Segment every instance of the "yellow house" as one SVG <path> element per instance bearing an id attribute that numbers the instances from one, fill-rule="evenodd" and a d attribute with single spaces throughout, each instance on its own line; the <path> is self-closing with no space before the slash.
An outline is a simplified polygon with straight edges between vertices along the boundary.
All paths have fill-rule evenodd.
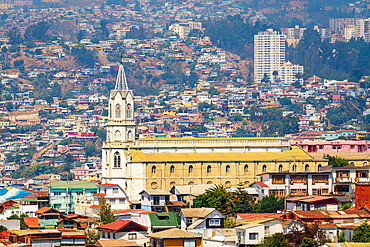
<path id="1" fill-rule="evenodd" d="M 166 230 L 154 233 L 147 235 L 150 241 L 150 246 L 155 247 L 164 247 L 162 246 L 171 247 L 181 247 L 185 246 L 200 247 L 202 246 L 202 237 L 176 228 Z"/>

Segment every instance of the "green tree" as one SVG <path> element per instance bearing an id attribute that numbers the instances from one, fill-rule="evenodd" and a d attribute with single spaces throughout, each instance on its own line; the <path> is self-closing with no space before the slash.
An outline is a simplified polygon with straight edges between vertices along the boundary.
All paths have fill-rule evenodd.
<path id="1" fill-rule="evenodd" d="M 282 233 L 275 233 L 275 234 L 268 238 L 264 239 L 262 243 L 258 246 L 263 247 L 289 247 L 289 244 L 284 237 Z"/>
<path id="2" fill-rule="evenodd" d="M 339 236 L 338 241 L 339 243 L 347 241 L 345 239 L 345 235 L 344 231 L 341 231 Z"/>
<path id="3" fill-rule="evenodd" d="M 332 156 L 331 156 L 327 154 L 327 155 L 323 156 L 325 157 L 323 158 L 328 160 L 328 165 L 330 165 L 334 167 L 342 167 L 347 166 L 349 165 L 349 161 L 343 158 Z"/>
<path id="4" fill-rule="evenodd" d="M 254 211 L 258 213 L 275 213 L 279 210 L 283 210 L 284 208 L 284 200 L 272 194 L 272 195 L 264 197 L 264 198 L 257 203 L 254 207 Z"/>
<path id="5" fill-rule="evenodd" d="M 5 231 L 9 230 L 5 227 L 6 226 L 1 225 L 0 226 L 0 232 Z"/>
<path id="6" fill-rule="evenodd" d="M 19 217 L 18 215 L 14 214 L 7 218 L 9 220 L 13 219 L 20 220 L 20 224 L 21 230 L 23 230 L 27 229 L 27 226 L 24 221 L 24 217 L 29 217 L 28 215 L 23 213 L 23 215 L 22 213 Z"/>
<path id="7" fill-rule="evenodd" d="M 352 240 L 353 242 L 357 242 L 364 243 L 370 242 L 370 225 L 369 225 L 366 220 L 364 223 L 354 229 L 354 234 Z"/>
<path id="8" fill-rule="evenodd" d="M 116 215 L 115 217 L 111 210 L 111 206 L 106 200 L 103 196 L 99 200 L 100 209 L 99 210 L 98 214 L 99 218 L 99 222 L 100 222 L 103 224 L 107 224 L 113 222 L 117 220 L 117 219 Z"/>
<path id="9" fill-rule="evenodd" d="M 92 141 L 88 141 L 87 143 L 86 141 L 85 148 L 85 152 L 87 157 L 94 156 L 95 152 L 96 152 L 95 145 Z"/>
<path id="10" fill-rule="evenodd" d="M 230 216 L 235 216 L 235 203 L 236 197 L 231 193 L 226 190 L 224 186 L 220 185 L 216 185 L 215 187 L 200 195 L 195 199 L 194 207 L 199 208 L 204 207 L 215 208 L 225 215 Z"/>
<path id="11" fill-rule="evenodd" d="M 318 247 L 318 243 L 312 239 L 311 238 L 307 238 L 305 237 L 302 241 L 300 245 L 300 247 Z"/>

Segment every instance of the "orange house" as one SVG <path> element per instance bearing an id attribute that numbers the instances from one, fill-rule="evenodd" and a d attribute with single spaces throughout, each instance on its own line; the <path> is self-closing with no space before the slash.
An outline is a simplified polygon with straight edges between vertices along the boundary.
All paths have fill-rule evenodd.
<path id="1" fill-rule="evenodd" d="M 164 247 L 162 246 L 169 247 L 201 247 L 202 245 L 202 237 L 193 234 L 176 228 L 172 228 L 172 229 L 161 231 L 147 235 L 147 236 L 150 240 L 150 247 Z"/>

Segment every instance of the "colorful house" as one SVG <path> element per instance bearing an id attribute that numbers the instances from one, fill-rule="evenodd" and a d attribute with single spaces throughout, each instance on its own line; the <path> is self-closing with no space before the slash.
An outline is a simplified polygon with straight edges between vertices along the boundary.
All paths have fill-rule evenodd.
<path id="1" fill-rule="evenodd" d="M 171 229 L 158 232 L 147 235 L 148 238 L 149 236 L 150 242 L 150 246 L 155 247 L 160 247 L 164 246 L 169 247 L 176 247 L 180 246 L 189 247 L 201 247 L 202 245 L 202 237 L 182 230 L 175 228 L 176 229 Z"/>

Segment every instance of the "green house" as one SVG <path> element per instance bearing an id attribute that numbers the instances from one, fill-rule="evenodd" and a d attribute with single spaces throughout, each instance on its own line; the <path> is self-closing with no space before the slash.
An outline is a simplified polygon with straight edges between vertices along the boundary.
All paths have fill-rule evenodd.
<path id="1" fill-rule="evenodd" d="M 177 218 L 175 213 L 171 213 L 170 212 L 166 213 L 148 213 L 149 218 L 151 227 L 150 227 L 152 232 L 156 232 L 168 229 L 175 228 L 179 225 L 178 224 Z"/>
<path id="2" fill-rule="evenodd" d="M 50 203 L 51 207 L 57 210 L 63 214 L 75 213 L 75 209 L 74 200 L 76 196 L 85 194 L 87 199 L 93 199 L 92 195 L 97 192 L 97 184 L 92 182 L 84 181 L 69 181 L 71 182 L 63 181 L 50 181 L 49 187 Z"/>

